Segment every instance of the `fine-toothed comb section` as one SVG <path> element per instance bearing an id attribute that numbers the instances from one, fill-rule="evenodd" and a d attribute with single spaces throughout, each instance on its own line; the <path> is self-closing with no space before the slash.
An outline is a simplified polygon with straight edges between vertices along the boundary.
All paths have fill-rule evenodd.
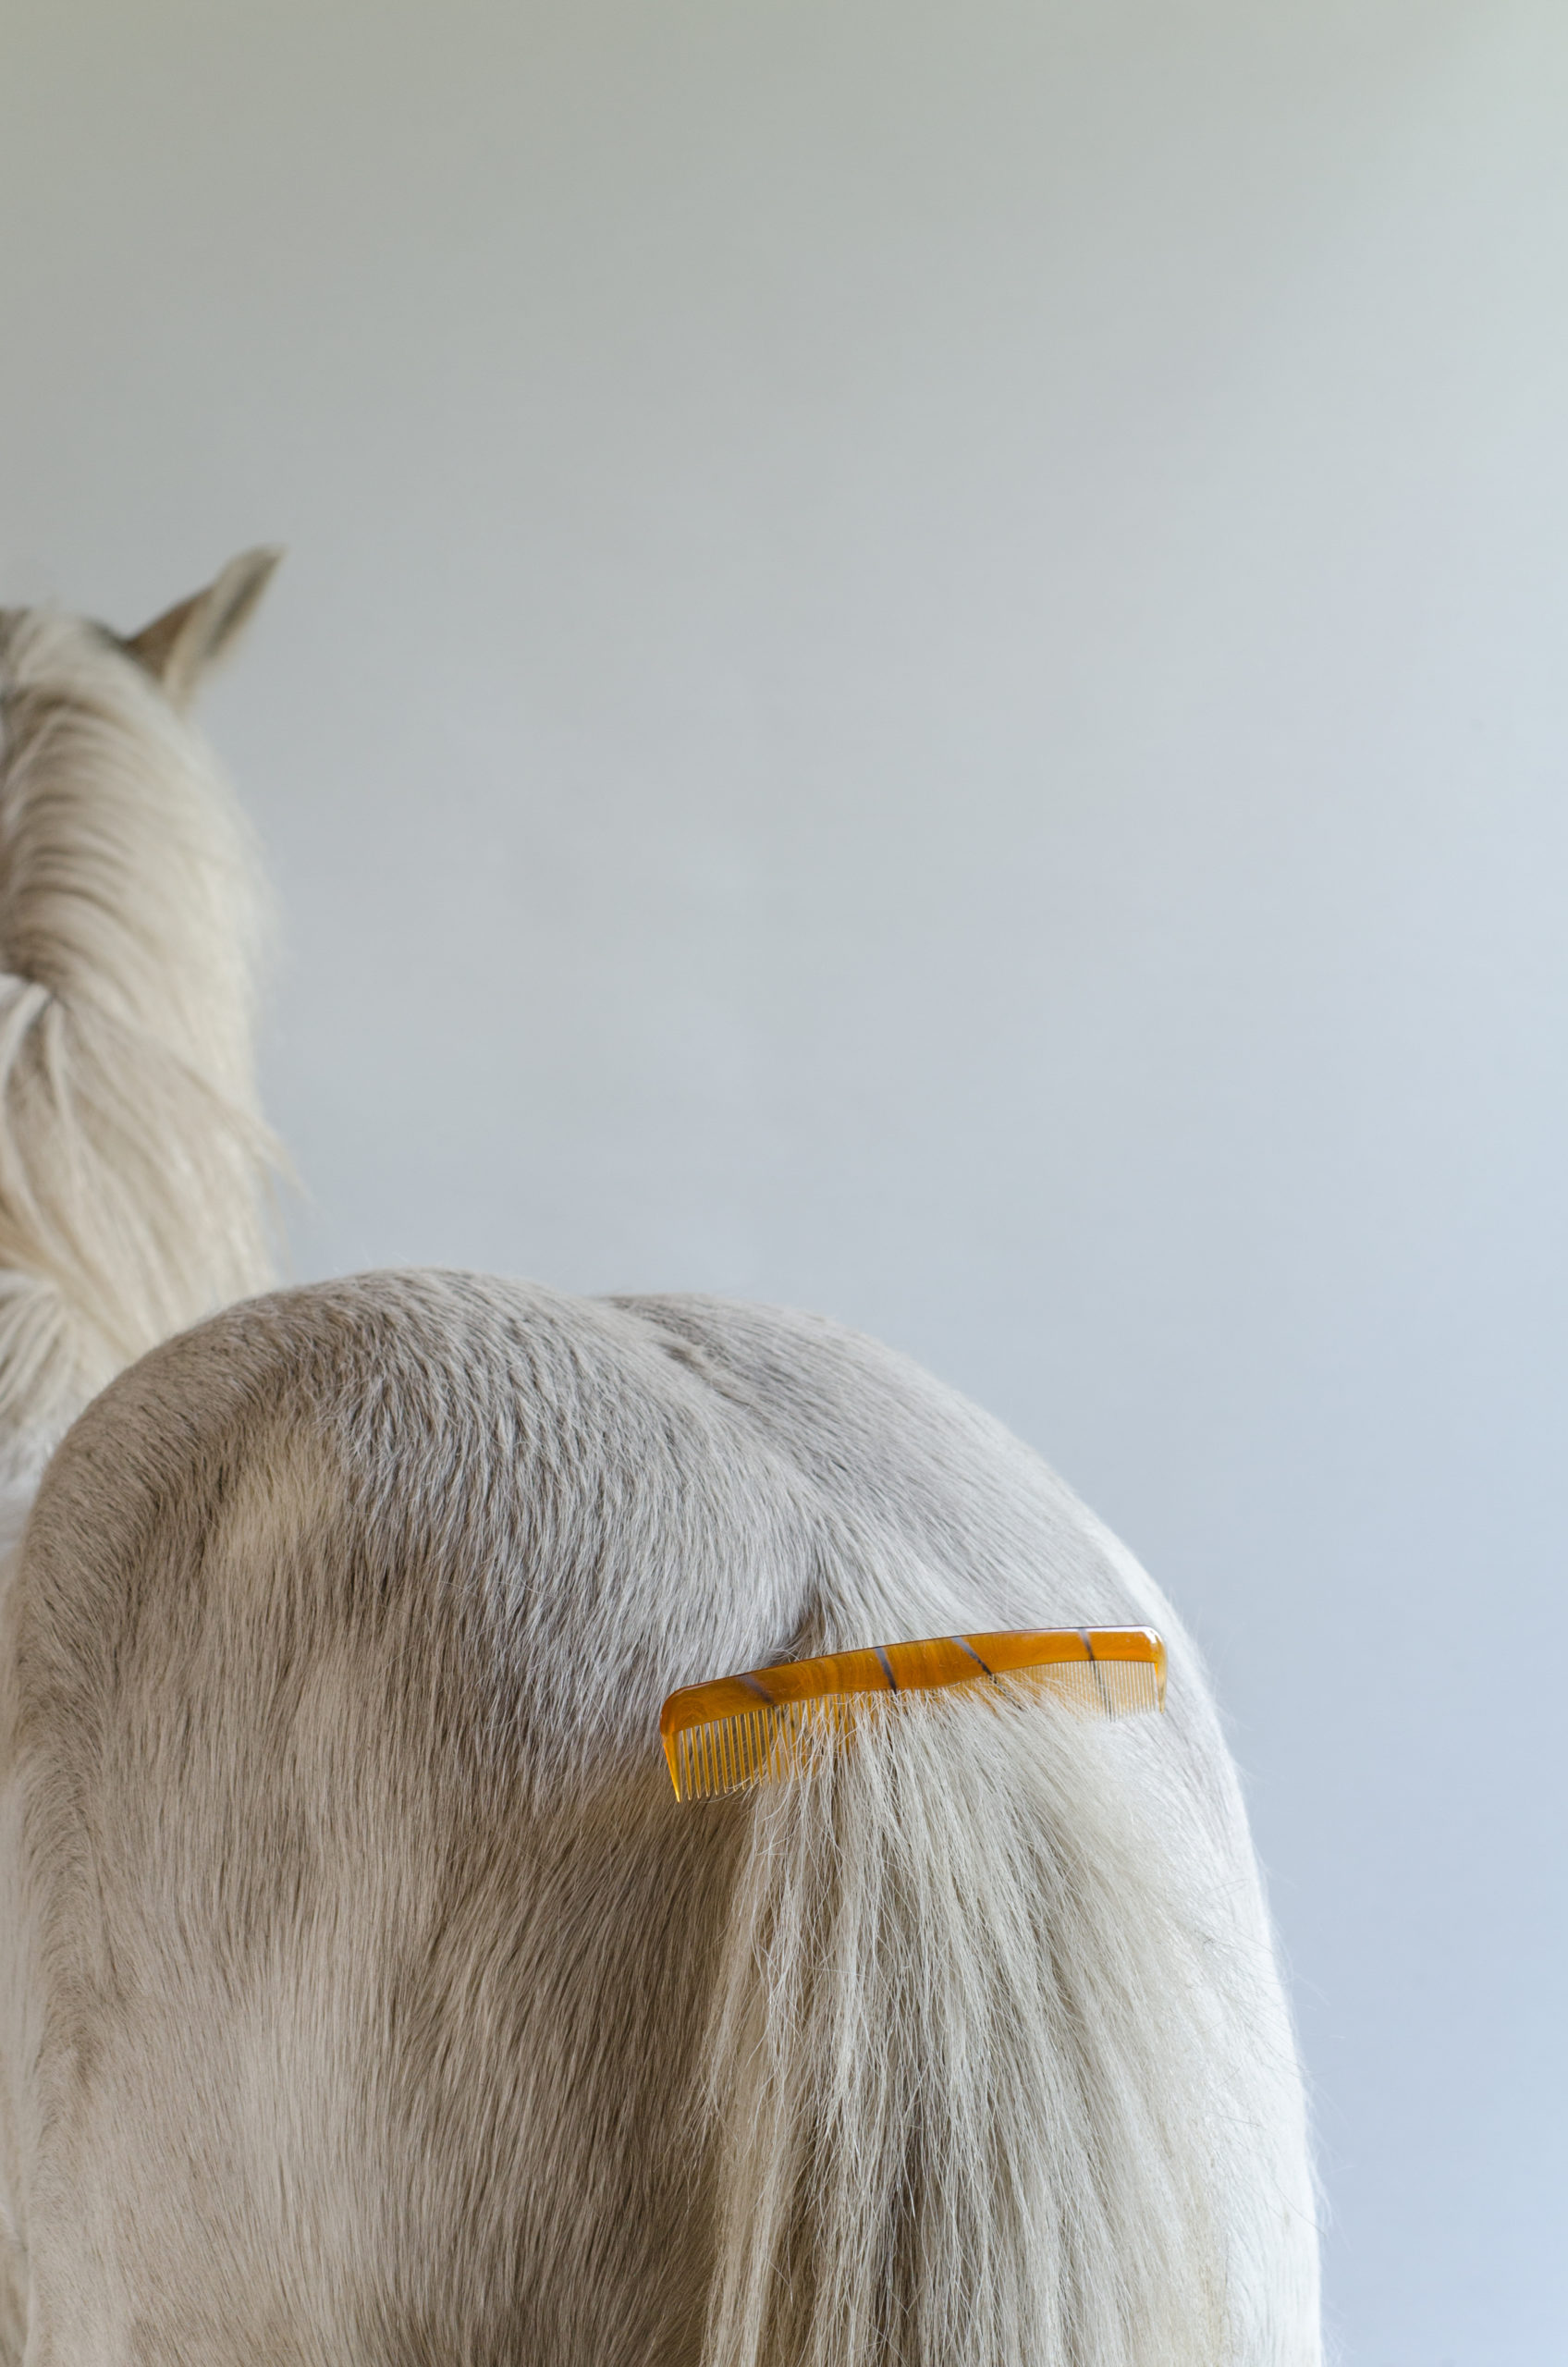
<path id="1" fill-rule="evenodd" d="M 677 1799 L 706 1798 L 800 1772 L 818 1747 L 847 1733 L 862 1710 L 881 1697 L 964 1684 L 982 1686 L 1011 1678 L 1040 1686 L 1084 1715 L 1106 1719 L 1164 1710 L 1167 1652 L 1158 1635 L 1144 1626 L 1011 1631 L 908 1641 L 765 1667 L 681 1688 L 668 1697 L 660 1714 L 661 1738 Z"/>

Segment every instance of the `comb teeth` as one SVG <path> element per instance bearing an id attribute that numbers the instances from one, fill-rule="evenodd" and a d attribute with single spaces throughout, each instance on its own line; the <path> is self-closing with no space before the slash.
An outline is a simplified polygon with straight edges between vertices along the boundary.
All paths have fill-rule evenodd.
<path id="1" fill-rule="evenodd" d="M 851 1703 L 840 1697 L 778 1705 L 761 1705 L 685 1728 L 675 1736 L 674 1773 L 676 1795 L 681 1801 L 717 1797 L 757 1784 L 778 1782 L 799 1771 L 825 1739 L 847 1731 L 853 1714 Z"/>
<path id="2" fill-rule="evenodd" d="M 1158 1713 L 1162 1707 L 1158 1673 L 1152 1662 L 1097 1659 L 1092 1662 L 1056 1662 L 1020 1672 L 1012 1681 L 1033 1684 L 1062 1699 L 1070 1707 L 1088 1716 L 1113 1719 L 1144 1713 Z"/>
<path id="3" fill-rule="evenodd" d="M 878 1713 L 886 1697 L 827 1696 L 740 1711 L 682 1728 L 672 1736 L 671 1772 L 677 1798 L 683 1802 L 717 1797 L 756 1785 L 780 1782 L 802 1771 L 824 1746 L 848 1735 L 860 1716 Z M 1081 1716 L 1109 1720 L 1161 1711 L 1160 1670 L 1150 1661 L 1094 1660 L 1048 1663 L 1011 1673 L 1008 1682 L 1039 1686 Z"/>

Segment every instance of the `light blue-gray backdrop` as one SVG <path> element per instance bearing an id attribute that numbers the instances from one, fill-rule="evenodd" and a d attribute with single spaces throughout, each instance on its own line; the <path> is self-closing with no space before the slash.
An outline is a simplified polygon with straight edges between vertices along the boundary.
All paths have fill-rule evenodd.
<path id="1" fill-rule="evenodd" d="M 1540 2367 L 1567 2358 L 1563 2043 L 1565 770 L 1568 754 L 1568 12 L 1538 0 L 7 0 L 0 27 L 0 599 L 54 595 L 129 628 L 255 539 L 292 546 L 251 646 L 207 709 L 269 851 L 283 917 L 264 1076 L 310 1195 L 292 1219 L 300 1274 L 399 1260 L 472 1262 L 582 1288 L 693 1286 L 822 1306 L 907 1347 L 1035 1441 L 1156 1569 L 1211 1652 L 1247 1779 L 1312 2070 L 1327 2197 L 1330 2320 L 1353 2367 Z"/>

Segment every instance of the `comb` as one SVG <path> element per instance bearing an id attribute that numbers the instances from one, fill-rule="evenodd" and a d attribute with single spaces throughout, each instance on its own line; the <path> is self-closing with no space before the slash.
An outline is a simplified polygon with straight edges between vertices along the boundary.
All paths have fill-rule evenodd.
<path id="1" fill-rule="evenodd" d="M 660 1735 L 677 1800 L 714 1797 L 755 1784 L 782 1781 L 799 1771 L 822 1740 L 848 1733 L 861 1709 L 879 1697 L 1019 1677 L 1037 1684 L 1084 1715 L 1106 1719 L 1164 1710 L 1167 1652 L 1158 1633 L 1144 1627 L 1010 1631 L 947 1637 L 874 1647 L 760 1668 L 678 1689 L 662 1705 Z"/>

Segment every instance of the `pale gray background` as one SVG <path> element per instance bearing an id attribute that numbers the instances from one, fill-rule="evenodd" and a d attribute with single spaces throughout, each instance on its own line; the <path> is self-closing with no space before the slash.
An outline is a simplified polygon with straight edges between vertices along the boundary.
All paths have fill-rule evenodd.
<path id="1" fill-rule="evenodd" d="M 1562 2040 L 1565 625 L 1568 621 L 1568 10 L 1506 0 L 6 0 L 0 21 L 0 599 L 52 595 L 129 628 L 253 539 L 293 546 L 245 659 L 208 707 L 269 849 L 284 921 L 265 1082 L 312 1198 L 293 1224 L 301 1274 L 391 1260 L 468 1261 L 584 1288 L 689 1285 L 820 1306 L 907 1346 L 1038 1442 L 1169 1584 L 1212 1652 L 1249 1781 L 1314 2079 L 1329 2203 L 1331 2321 L 1354 2367 L 1539 2367 L 1568 2358 Z"/>

